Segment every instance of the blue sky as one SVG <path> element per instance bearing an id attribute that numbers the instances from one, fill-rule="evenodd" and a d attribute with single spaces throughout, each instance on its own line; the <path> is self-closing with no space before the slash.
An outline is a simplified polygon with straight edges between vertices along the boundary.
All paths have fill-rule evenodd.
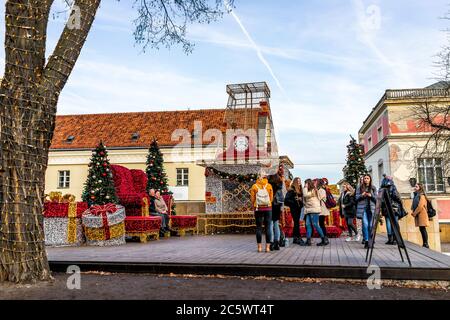
<path id="1" fill-rule="evenodd" d="M 272 91 L 271 105 L 280 153 L 288 155 L 296 165 L 294 173 L 304 179 L 308 177 L 329 177 L 333 183 L 341 178 L 350 134 L 355 136 L 362 123 L 387 88 L 422 87 L 433 83 L 433 57 L 447 41 L 444 31 L 450 22 L 440 19 L 449 9 L 448 0 L 395 0 L 330 0 L 312 1 L 236 0 L 235 16 L 227 15 L 219 22 L 208 25 L 192 25 L 189 29 L 189 37 L 196 45 L 192 54 L 185 55 L 180 47 L 142 52 L 141 47 L 134 45 L 133 20 L 136 16 L 130 1 L 104 0 L 80 58 L 60 98 L 58 114 L 197 109 L 202 108 L 224 108 L 227 101 L 225 86 L 230 83 L 267 81 Z M 48 53 L 52 50 L 64 25 L 64 19 L 57 19 L 50 21 Z M 0 17 L 0 36 L 4 42 L 4 13 Z M 4 52 L 0 51 L 0 73 L 4 67 Z M 236 20 L 239 19 L 253 41 L 251 42 Z"/>

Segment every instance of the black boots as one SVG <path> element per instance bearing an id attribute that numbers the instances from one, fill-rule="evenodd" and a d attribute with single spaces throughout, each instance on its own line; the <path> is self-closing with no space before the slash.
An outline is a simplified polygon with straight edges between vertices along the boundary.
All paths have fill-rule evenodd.
<path id="1" fill-rule="evenodd" d="M 311 240 L 309 237 L 306 242 L 303 242 L 305 243 L 301 246 L 311 246 L 312 244 L 311 245 Z"/>
<path id="2" fill-rule="evenodd" d="M 425 248 L 429 248 L 429 247 L 428 243 L 424 243 L 423 246 Z"/>
<path id="3" fill-rule="evenodd" d="M 301 245 L 299 246 L 303 246 L 305 245 L 305 241 L 301 238 L 297 238 L 297 237 L 293 239 L 293 243 L 296 244 Z"/>
<path id="4" fill-rule="evenodd" d="M 388 241 L 384 244 L 389 245 L 393 245 L 394 243 L 394 237 L 392 235 L 388 235 Z"/>
<path id="5" fill-rule="evenodd" d="M 321 242 L 316 245 L 319 246 L 325 246 L 329 244 L 329 241 L 327 237 L 323 237 Z"/>
<path id="6" fill-rule="evenodd" d="M 280 250 L 279 242 L 275 242 L 273 245 L 273 249 L 271 250 Z"/>
<path id="7" fill-rule="evenodd" d="M 364 241 L 364 249 L 368 249 L 369 247 L 369 241 Z"/>

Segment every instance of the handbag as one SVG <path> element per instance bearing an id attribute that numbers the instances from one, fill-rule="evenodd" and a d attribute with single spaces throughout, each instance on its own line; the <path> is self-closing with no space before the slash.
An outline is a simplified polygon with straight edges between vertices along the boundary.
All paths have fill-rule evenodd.
<path id="1" fill-rule="evenodd" d="M 283 194 L 282 189 L 279 189 L 275 194 L 274 200 L 274 204 L 277 205 L 283 205 L 284 203 L 284 198 Z"/>

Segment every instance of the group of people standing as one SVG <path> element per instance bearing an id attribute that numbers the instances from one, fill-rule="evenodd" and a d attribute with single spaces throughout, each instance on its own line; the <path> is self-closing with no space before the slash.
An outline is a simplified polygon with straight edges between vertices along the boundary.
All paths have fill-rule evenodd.
<path id="1" fill-rule="evenodd" d="M 280 249 L 280 238 L 281 232 L 279 222 L 283 205 L 289 207 L 294 222 L 293 233 L 293 243 L 303 246 L 311 246 L 314 228 L 322 240 L 316 246 L 327 246 L 329 242 L 325 222 L 326 217 L 330 215 L 329 207 L 326 202 L 329 191 L 327 187 L 328 183 L 327 179 L 307 179 L 302 187 L 301 179 L 297 177 L 289 183 L 285 181 L 283 169 L 281 166 L 275 175 L 268 176 L 262 172 L 251 189 L 251 198 L 255 213 L 257 248 L 258 252 L 263 252 L 262 241 L 263 225 L 265 228 L 266 252 Z M 375 211 L 377 195 L 377 189 L 373 184 L 372 177 L 367 174 L 361 177 L 356 189 L 348 182 L 343 183 L 341 193 L 337 202 L 341 217 L 345 218 L 348 229 L 349 236 L 346 241 L 362 242 L 364 248 L 368 248 L 369 240 L 371 233 Z M 420 230 L 424 247 L 428 248 L 428 235 L 426 229 L 429 225 L 428 208 L 429 203 L 422 184 L 417 184 L 414 189 L 414 197 L 411 210 L 417 226 Z M 390 197 L 397 229 L 400 231 L 398 221 L 407 215 L 399 193 L 392 178 L 384 176 L 380 187 L 385 188 Z M 385 217 L 388 240 L 385 244 L 392 245 L 396 244 L 396 240 L 391 222 L 386 216 L 386 209 L 382 207 L 382 212 Z M 300 232 L 300 223 L 304 219 L 307 231 L 305 242 L 302 238 Z"/>
<path id="2" fill-rule="evenodd" d="M 326 179 L 309 179 L 305 181 L 304 187 L 302 187 L 300 178 L 295 178 L 288 186 L 284 175 L 284 171 L 281 165 L 276 174 L 268 176 L 264 173 L 260 173 L 258 179 L 251 189 L 251 199 L 255 211 L 256 227 L 256 235 L 258 248 L 258 252 L 263 252 L 262 241 L 263 226 L 265 227 L 266 253 L 275 250 L 279 250 L 283 243 L 280 239 L 281 232 L 279 222 L 281 214 L 282 208 L 285 205 L 289 207 L 294 221 L 293 242 L 303 246 L 312 246 L 311 238 L 315 229 L 321 238 L 321 242 L 316 245 L 321 246 L 325 246 L 329 244 L 326 231 L 325 222 L 325 218 L 331 214 L 325 204 L 326 196 Z M 307 238 L 305 242 L 301 237 L 300 232 L 300 219 L 305 219 L 307 231 Z"/>

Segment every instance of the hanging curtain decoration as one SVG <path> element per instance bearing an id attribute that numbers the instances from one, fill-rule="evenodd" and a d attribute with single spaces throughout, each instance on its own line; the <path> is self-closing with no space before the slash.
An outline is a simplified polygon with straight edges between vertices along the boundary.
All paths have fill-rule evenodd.
<path id="1" fill-rule="evenodd" d="M 255 182 L 257 179 L 257 174 L 247 174 L 243 175 L 239 174 L 232 174 L 220 171 L 216 169 L 211 167 L 207 167 L 205 170 L 205 176 L 207 177 L 211 175 L 215 175 L 220 177 L 222 179 L 227 179 L 232 181 L 245 182 Z"/>

